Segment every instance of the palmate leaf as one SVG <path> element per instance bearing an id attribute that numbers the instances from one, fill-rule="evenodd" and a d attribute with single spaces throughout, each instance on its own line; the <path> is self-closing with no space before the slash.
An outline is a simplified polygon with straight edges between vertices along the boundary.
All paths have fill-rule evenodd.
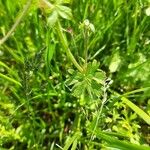
<path id="1" fill-rule="evenodd" d="M 48 18 L 48 23 L 50 27 L 53 27 L 55 24 L 58 18 L 58 14 L 57 11 L 53 11 L 49 17 Z"/>
<path id="2" fill-rule="evenodd" d="M 48 23 L 50 26 L 51 27 L 58 21 L 59 17 L 65 19 L 71 20 L 72 18 L 72 12 L 70 8 L 66 6 L 62 5 L 67 2 L 64 1 L 64 2 L 60 0 L 56 1 L 54 2 L 56 3 L 50 3 L 49 1 L 43 0 L 45 1 L 40 4 L 41 6 L 39 7 L 43 8 L 44 6 L 44 10 L 42 9 L 44 11 L 49 15 L 48 20 L 47 18 Z"/>
<path id="3" fill-rule="evenodd" d="M 55 6 L 57 7 L 57 11 L 59 15 L 60 16 L 64 19 L 66 19 L 71 20 L 72 18 L 72 13 L 70 8 L 66 6 L 60 5 Z"/>
<path id="4" fill-rule="evenodd" d="M 69 86 L 71 86 L 72 93 L 74 96 L 79 98 L 82 95 L 87 98 L 87 97 L 91 99 L 96 99 L 100 97 L 102 92 L 102 87 L 104 83 L 106 76 L 104 72 L 101 70 L 97 68 L 99 68 L 99 64 L 95 59 L 92 63 L 91 61 L 87 66 L 87 68 L 85 72 L 86 73 L 76 72 L 74 70 L 74 72 L 70 78 L 66 80 L 66 84 Z"/>
<path id="5" fill-rule="evenodd" d="M 92 74 L 96 72 L 98 70 L 100 63 L 95 60 L 93 60 L 93 62 L 88 63 L 88 68 L 87 66 L 86 74 Z"/>
<path id="6" fill-rule="evenodd" d="M 76 97 L 80 97 L 85 91 L 85 86 L 87 86 L 83 83 L 85 82 L 79 82 L 75 84 L 72 89 L 73 93 L 72 94 Z"/>

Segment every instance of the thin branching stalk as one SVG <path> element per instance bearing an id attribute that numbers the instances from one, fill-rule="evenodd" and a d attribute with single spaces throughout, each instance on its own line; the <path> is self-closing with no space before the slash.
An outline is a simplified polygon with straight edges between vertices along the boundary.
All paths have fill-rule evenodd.
<path id="1" fill-rule="evenodd" d="M 102 113 L 103 108 L 105 103 L 106 103 L 107 99 L 107 86 L 106 79 L 104 84 L 103 91 L 103 97 L 100 109 L 99 110 L 98 114 L 94 128 L 92 133 L 90 141 L 94 139 L 94 132 L 95 132 L 98 125 L 99 120 Z"/>
<path id="2" fill-rule="evenodd" d="M 88 59 L 87 61 L 88 57 L 88 38 L 89 34 L 88 36 L 88 31 L 89 30 L 85 29 L 84 38 L 84 51 L 85 55 L 84 53 L 85 57 L 85 71 L 87 67 L 87 65 L 88 61 L 87 63 Z"/>
<path id="3" fill-rule="evenodd" d="M 21 14 L 13 25 L 12 27 L 5 36 L 1 39 L 0 40 L 0 45 L 1 45 L 10 37 L 17 27 L 27 12 L 31 4 L 32 0 L 28 0 Z"/>
<path id="4" fill-rule="evenodd" d="M 56 26 L 57 32 L 63 47 L 67 55 L 75 66 L 80 72 L 83 72 L 83 69 L 82 68 L 78 63 L 71 52 L 68 46 L 68 44 L 65 36 L 64 36 L 60 22 L 58 21 L 56 24 Z"/>

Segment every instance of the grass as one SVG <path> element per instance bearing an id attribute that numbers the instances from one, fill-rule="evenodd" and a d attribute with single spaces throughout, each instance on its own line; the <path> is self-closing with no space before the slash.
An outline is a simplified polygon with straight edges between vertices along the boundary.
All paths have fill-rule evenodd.
<path id="1" fill-rule="evenodd" d="M 149 0 L 134 0 L 130 1 L 120 0 L 85 0 L 66 0 L 62 1 L 42 0 L 23 1 L 0 0 L 1 11 L 0 12 L 0 98 L 0 149 L 21 150 L 19 149 L 38 150 L 55 150 L 60 149 L 67 150 L 69 149 L 74 150 L 78 149 L 89 150 L 100 149 L 104 150 L 109 149 L 118 149 L 122 150 L 131 149 L 150 149 L 150 128 L 149 124 L 150 120 L 150 63 L 149 58 L 150 54 L 149 43 L 149 16 L 148 12 L 149 4 Z"/>

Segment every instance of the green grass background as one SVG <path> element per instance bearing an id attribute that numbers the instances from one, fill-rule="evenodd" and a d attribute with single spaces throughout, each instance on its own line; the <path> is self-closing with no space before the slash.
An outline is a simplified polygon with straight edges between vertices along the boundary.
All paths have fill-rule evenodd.
<path id="1" fill-rule="evenodd" d="M 147 122 L 144 115 L 139 116 L 137 112 L 143 110 L 150 117 L 150 44 L 150 16 L 146 16 L 146 11 L 150 6 L 150 0 L 68 0 L 67 4 L 61 4 L 70 7 L 73 15 L 73 20 L 66 20 L 60 17 L 59 20 L 66 36 L 71 51 L 78 62 L 82 64 L 84 56 L 84 49 L 85 39 L 79 26 L 86 18 L 95 26 L 95 33 L 90 34 L 88 41 L 88 61 L 90 62 L 95 59 L 100 63 L 100 67 L 113 82 L 107 90 L 107 101 L 104 105 L 103 110 L 99 117 L 99 109 L 101 105 L 101 99 L 95 100 L 84 98 L 86 102 L 81 105 L 80 98 L 73 95 L 72 91 L 65 81 L 74 77 L 69 74 L 68 70 L 72 69 L 77 70 L 68 58 L 64 50 L 54 26 L 51 28 L 48 23 L 48 19 L 51 14 L 49 8 L 40 1 L 33 0 L 31 5 L 28 11 L 16 29 L 6 42 L 0 45 L 0 145 L 1 149 L 9 149 L 20 150 L 22 149 L 35 150 L 79 149 L 83 150 L 106 149 L 110 149 L 114 148 L 121 149 L 149 149 L 150 139 L 150 127 Z M 16 20 L 21 14 L 26 2 L 25 0 L 14 1 L 10 0 L 0 0 L 0 38 L 4 37 Z M 123 94 L 131 101 L 140 109 L 131 109 L 132 105 L 126 101 L 126 104 L 116 93 Z M 93 134 L 90 130 L 94 129 L 98 117 L 98 124 Z M 73 36 L 64 31 L 71 29 Z M 94 133 L 94 138 L 91 137 Z"/>

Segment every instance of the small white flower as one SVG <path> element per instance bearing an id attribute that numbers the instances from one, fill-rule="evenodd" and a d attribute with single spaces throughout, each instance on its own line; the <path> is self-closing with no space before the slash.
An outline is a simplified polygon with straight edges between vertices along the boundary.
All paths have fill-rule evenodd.
<path id="1" fill-rule="evenodd" d="M 95 28 L 93 24 L 90 23 L 89 27 L 92 32 L 94 33 L 95 32 Z"/>
<path id="2" fill-rule="evenodd" d="M 86 19 L 85 21 L 84 19 L 84 24 L 85 26 L 89 26 L 90 24 L 90 23 L 88 19 Z"/>
<path id="3" fill-rule="evenodd" d="M 82 29 L 86 29 L 88 31 L 92 31 L 94 33 L 95 32 L 95 28 L 93 24 L 91 23 L 90 22 L 88 19 L 85 19 L 83 23 L 80 23 L 79 28 Z"/>
<path id="4" fill-rule="evenodd" d="M 150 16 L 150 7 L 149 7 L 145 10 L 145 14 L 148 16 Z"/>

